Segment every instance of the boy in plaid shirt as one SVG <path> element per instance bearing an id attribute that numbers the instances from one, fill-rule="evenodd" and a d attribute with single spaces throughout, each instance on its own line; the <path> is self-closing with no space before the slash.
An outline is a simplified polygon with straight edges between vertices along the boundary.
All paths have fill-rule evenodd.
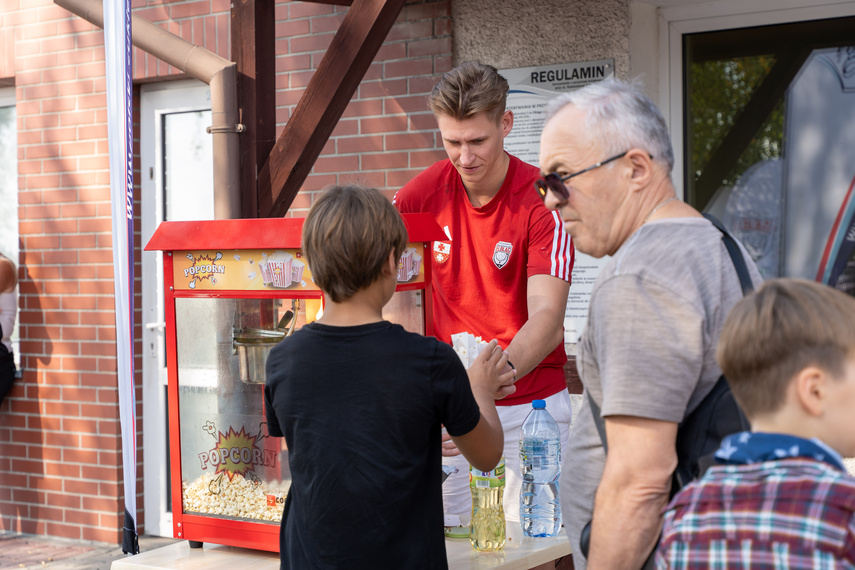
<path id="1" fill-rule="evenodd" d="M 772 279 L 736 304 L 726 320 L 716 354 L 735 396 L 751 423 L 752 431 L 732 435 L 724 440 L 715 457 L 722 464 L 711 467 L 700 480 L 683 488 L 668 506 L 656 558 L 657 569 L 715 569 L 855 568 L 855 479 L 848 476 L 841 457 L 855 457 L 855 299 L 824 285 L 804 280 Z"/>

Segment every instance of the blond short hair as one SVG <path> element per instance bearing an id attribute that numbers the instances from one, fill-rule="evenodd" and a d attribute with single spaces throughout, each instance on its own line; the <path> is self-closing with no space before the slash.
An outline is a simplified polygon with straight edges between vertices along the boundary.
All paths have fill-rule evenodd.
<path id="1" fill-rule="evenodd" d="M 484 112 L 498 123 L 505 111 L 509 86 L 507 80 L 499 74 L 495 67 L 475 61 L 468 61 L 447 72 L 433 88 L 428 98 L 428 106 L 435 115 L 444 115 L 457 120 L 467 119 Z"/>
<path id="2" fill-rule="evenodd" d="M 807 280 L 782 278 L 768 280 L 757 290 L 739 301 L 727 316 L 717 348 L 717 359 L 730 385 L 736 399 L 750 420 L 755 415 L 778 411 L 783 405 L 788 384 L 800 371 L 809 366 L 817 366 L 837 379 L 842 375 L 846 359 L 855 353 L 855 299 L 828 286 Z"/>
<path id="3" fill-rule="evenodd" d="M 339 303 L 352 297 L 356 292 L 369 286 L 384 274 L 389 255 L 393 251 L 397 259 L 401 256 L 407 244 L 407 232 L 401 216 L 388 199 L 377 190 L 356 185 L 328 187 L 313 204 L 303 226 L 302 249 L 307 259 L 314 281 L 333 302 Z"/>

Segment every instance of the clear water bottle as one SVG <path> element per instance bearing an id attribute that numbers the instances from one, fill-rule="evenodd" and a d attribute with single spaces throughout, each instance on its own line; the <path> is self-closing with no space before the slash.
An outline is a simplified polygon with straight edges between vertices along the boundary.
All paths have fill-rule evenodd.
<path id="1" fill-rule="evenodd" d="M 562 520 L 559 495 L 559 481 L 561 470 L 560 430 L 558 424 L 545 408 L 545 400 L 533 400 L 532 409 L 523 423 L 520 432 L 519 448 L 522 483 L 520 494 L 520 522 L 524 535 L 532 537 L 546 537 L 558 535 Z"/>

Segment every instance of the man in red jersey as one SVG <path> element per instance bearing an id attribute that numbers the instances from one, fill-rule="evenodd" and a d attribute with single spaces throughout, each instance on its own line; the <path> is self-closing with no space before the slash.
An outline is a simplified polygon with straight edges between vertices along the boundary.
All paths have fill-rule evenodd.
<path id="1" fill-rule="evenodd" d="M 563 323 L 574 258 L 574 248 L 559 217 L 545 208 L 532 188 L 540 170 L 503 151 L 503 141 L 513 127 L 513 113 L 505 108 L 509 84 L 494 67 L 476 62 L 466 62 L 445 74 L 432 90 L 427 103 L 435 115 L 448 158 L 432 165 L 397 192 L 394 202 L 401 213 L 430 212 L 447 234 L 447 240 L 434 242 L 432 254 L 434 330 L 440 340 L 451 343 L 451 334 L 467 332 L 488 341 L 495 338 L 509 356 L 509 362 L 516 371 L 516 393 L 496 403 L 505 433 L 507 479 L 504 497 L 505 517 L 510 521 L 519 521 L 519 429 L 534 399 L 545 399 L 549 411 L 562 428 L 562 449 L 567 446 L 571 414 L 563 369 L 566 359 L 563 343 Z M 468 524 L 471 502 L 469 498 L 467 465 L 449 440 L 444 442 L 443 456 L 459 469 L 444 484 L 445 515 L 460 516 L 462 525 Z"/>

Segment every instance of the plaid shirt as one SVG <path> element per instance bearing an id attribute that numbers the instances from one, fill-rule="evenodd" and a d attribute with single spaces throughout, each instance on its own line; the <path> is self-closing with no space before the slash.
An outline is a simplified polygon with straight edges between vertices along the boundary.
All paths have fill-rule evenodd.
<path id="1" fill-rule="evenodd" d="M 656 569 L 719 570 L 748 568 L 752 570 L 779 569 L 824 569 L 855 568 L 855 480 L 827 463 L 805 458 L 789 458 L 753 464 L 714 466 L 698 481 L 687 486 L 677 494 L 666 511 L 662 536 L 656 555 Z"/>

